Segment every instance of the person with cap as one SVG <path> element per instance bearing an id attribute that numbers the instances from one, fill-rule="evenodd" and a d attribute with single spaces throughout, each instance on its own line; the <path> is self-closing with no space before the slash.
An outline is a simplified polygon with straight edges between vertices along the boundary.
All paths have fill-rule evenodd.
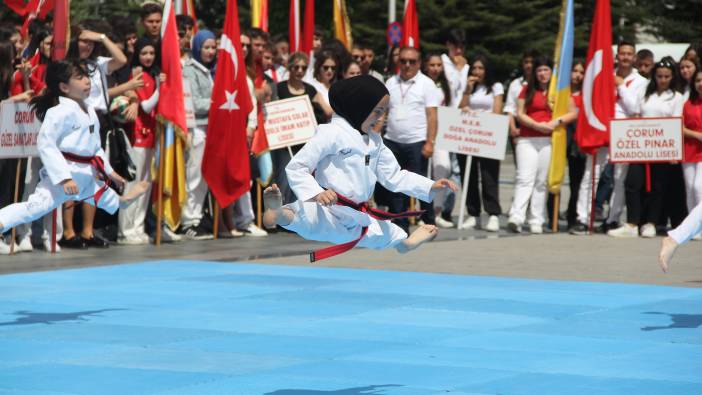
<path id="1" fill-rule="evenodd" d="M 275 184 L 264 191 L 264 224 L 268 227 L 279 225 L 307 239 L 328 242 L 335 245 L 310 254 L 312 261 L 323 259 L 348 251 L 356 245 L 373 249 L 395 248 L 401 253 L 407 252 L 434 238 L 438 233 L 435 225 L 422 225 L 410 235 L 388 220 L 403 217 L 420 215 L 421 211 L 393 214 L 370 208 L 367 202 L 373 194 L 376 181 L 391 191 L 408 194 L 429 203 L 437 192 L 447 188 L 457 190 L 456 184 L 446 179 L 433 181 L 423 176 L 401 169 L 392 153 L 384 144 L 380 134 L 388 107 L 389 95 L 387 88 L 374 77 L 366 75 L 340 81 L 332 85 L 329 93 L 330 103 L 335 113 L 330 123 L 318 126 L 317 133 L 294 157 L 286 168 L 289 183 L 299 200 L 283 207 L 280 191 Z"/>

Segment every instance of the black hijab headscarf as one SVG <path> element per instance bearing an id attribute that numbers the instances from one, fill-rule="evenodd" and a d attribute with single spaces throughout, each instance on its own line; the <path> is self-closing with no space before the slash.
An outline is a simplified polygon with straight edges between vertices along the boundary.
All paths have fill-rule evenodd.
<path id="1" fill-rule="evenodd" d="M 342 117 L 347 121 L 357 130 L 362 132 L 361 125 L 384 96 L 390 94 L 384 84 L 374 77 L 367 75 L 361 75 L 349 79 L 345 79 L 337 82 L 332 85 L 329 92 L 329 98 L 330 104 L 335 113 Z"/>
<path id="2" fill-rule="evenodd" d="M 151 38 L 144 37 L 140 37 L 136 42 L 134 46 L 134 52 L 132 56 L 132 67 L 141 67 L 144 72 L 149 74 L 154 77 L 158 76 L 161 73 L 157 64 L 158 58 L 155 58 L 153 63 L 151 67 L 147 67 L 141 64 L 139 60 L 139 55 L 142 49 L 148 46 L 153 46 L 156 56 L 157 48 L 158 47 Z"/>

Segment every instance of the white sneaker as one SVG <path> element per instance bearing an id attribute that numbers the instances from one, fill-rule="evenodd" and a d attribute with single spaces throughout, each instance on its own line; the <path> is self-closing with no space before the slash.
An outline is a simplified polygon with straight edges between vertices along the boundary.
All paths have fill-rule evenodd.
<path id="1" fill-rule="evenodd" d="M 622 238 L 635 238 L 639 236 L 637 227 L 628 224 L 624 224 L 616 229 L 609 230 L 606 234 L 613 237 Z"/>
<path id="2" fill-rule="evenodd" d="M 647 238 L 651 238 L 656 237 L 657 234 L 655 226 L 653 224 L 647 223 L 641 227 L 641 237 Z"/>
<path id="3" fill-rule="evenodd" d="M 435 219 L 435 221 L 436 225 L 440 228 L 453 228 L 454 226 L 453 222 L 445 220 L 441 216 L 437 216 Z"/>
<path id="4" fill-rule="evenodd" d="M 487 231 L 492 232 L 498 232 L 500 228 L 499 217 L 492 214 L 489 218 L 488 222 L 484 229 Z"/>
<path id="5" fill-rule="evenodd" d="M 242 237 L 244 236 L 244 232 L 242 232 L 236 229 L 231 229 L 233 230 L 229 231 L 230 236 L 235 237 Z"/>
<path id="6" fill-rule="evenodd" d="M 46 252 L 51 253 L 51 239 L 49 238 L 47 238 L 42 240 L 44 249 Z M 58 240 L 57 240 L 55 248 L 55 252 L 58 253 L 62 252 L 61 251 L 61 248 L 59 244 L 58 245 Z"/>
<path id="7" fill-rule="evenodd" d="M 117 243 L 121 245 L 139 245 L 148 244 L 148 239 L 147 237 L 146 242 L 139 236 L 122 237 L 118 238 Z"/>
<path id="8" fill-rule="evenodd" d="M 16 252 L 31 252 L 33 251 L 33 247 L 31 241 L 31 237 L 29 236 L 25 236 L 16 247 Z"/>
<path id="9" fill-rule="evenodd" d="M 513 221 L 510 220 L 508 223 L 508 229 L 513 233 L 521 233 L 522 231 L 522 226 Z"/>
<path id="10" fill-rule="evenodd" d="M 9 255 L 10 253 L 10 247 L 1 237 L 0 239 L 0 255 Z"/>
<path id="11" fill-rule="evenodd" d="M 462 229 L 474 229 L 477 224 L 477 218 L 473 216 L 468 216 L 466 220 L 464 221 L 462 225 Z"/>
<path id="12" fill-rule="evenodd" d="M 251 223 L 247 228 L 243 230 L 246 236 L 255 237 L 264 237 L 268 235 L 268 232 L 260 228 L 253 223 Z"/>
<path id="13" fill-rule="evenodd" d="M 543 226 L 541 225 L 530 225 L 530 233 L 535 234 L 543 234 Z"/>
<path id="14" fill-rule="evenodd" d="M 161 241 L 164 242 L 178 242 L 182 240 L 182 237 L 171 230 L 167 226 L 163 226 L 162 228 L 161 237 Z"/>
<path id="15" fill-rule="evenodd" d="M 692 237 L 692 240 L 695 241 L 702 241 L 702 233 L 701 233 L 699 234 L 698 234 Z"/>

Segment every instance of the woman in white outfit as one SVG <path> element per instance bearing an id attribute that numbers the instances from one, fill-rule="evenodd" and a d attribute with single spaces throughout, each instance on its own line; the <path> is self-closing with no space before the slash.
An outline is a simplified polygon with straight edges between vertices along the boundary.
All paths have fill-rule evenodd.
<path id="1" fill-rule="evenodd" d="M 528 223 L 531 233 L 539 234 L 543 232 L 543 225 L 547 219 L 546 207 L 548 191 L 546 183 L 551 154 L 551 134 L 557 125 L 571 122 L 577 115 L 571 98 L 570 111 L 560 118 L 552 119 L 552 110 L 548 102 L 548 88 L 552 73 L 552 61 L 546 57 L 536 57 L 533 62 L 532 73 L 528 80 L 528 84 L 522 89 L 517 102 L 517 117 L 521 126 L 516 139 L 516 158 L 517 166 L 516 171 L 515 194 L 509 214 L 508 229 L 513 232 L 520 233 L 527 218 L 527 207 L 531 204 Z"/>

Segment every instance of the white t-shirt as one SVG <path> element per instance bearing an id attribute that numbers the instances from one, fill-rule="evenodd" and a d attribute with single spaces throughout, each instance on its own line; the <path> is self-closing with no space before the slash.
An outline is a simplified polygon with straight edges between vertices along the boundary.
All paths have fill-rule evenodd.
<path id="1" fill-rule="evenodd" d="M 329 91 L 324 84 L 319 81 L 315 78 L 310 82 L 310 83 L 322 96 L 326 103 L 329 103 L 329 96 L 328 98 Z"/>
<path id="2" fill-rule="evenodd" d="M 96 111 L 107 112 L 107 105 L 105 101 L 106 92 L 103 92 L 103 86 L 107 88 L 106 76 L 109 75 L 108 70 L 108 63 L 113 59 L 109 57 L 98 57 L 95 63 L 97 67 L 89 74 L 91 88 L 89 97 L 85 99 L 85 103 L 89 106 L 93 107 Z"/>
<path id="3" fill-rule="evenodd" d="M 681 93 L 669 89 L 661 94 L 660 95 L 656 92 L 652 93 L 647 99 L 643 95 L 640 100 L 640 110 L 641 117 L 647 118 L 660 117 L 678 117 L 682 116 L 684 101 Z"/>
<path id="4" fill-rule="evenodd" d="M 689 99 L 690 91 L 690 85 L 686 85 L 684 88 L 684 92 L 682 94 L 683 98 L 683 102 L 685 102 Z"/>
<path id="5" fill-rule="evenodd" d="M 495 99 L 498 96 L 504 95 L 504 89 L 501 83 L 498 82 L 493 84 L 491 91 L 488 94 L 487 87 L 483 84 L 478 85 L 475 90 L 470 96 L 469 103 L 470 108 L 475 111 L 488 112 L 492 112 Z"/>
<path id="6" fill-rule="evenodd" d="M 516 116 L 517 112 L 517 103 L 518 97 L 524 85 L 528 84 L 523 76 L 515 79 L 509 84 L 507 96 L 505 105 L 503 111 L 504 113 L 511 114 Z"/>
<path id="7" fill-rule="evenodd" d="M 633 117 L 636 114 L 640 113 L 639 100 L 644 96 L 646 88 L 648 84 L 648 80 L 639 74 L 637 70 L 633 69 L 631 73 L 624 79 L 624 83 L 617 87 L 617 100 L 615 106 L 615 119 L 621 119 Z"/>
<path id="8" fill-rule="evenodd" d="M 459 106 L 466 86 L 469 69 L 468 63 L 459 70 L 447 54 L 442 54 L 441 58 L 445 74 L 448 81 L 451 94 L 451 105 L 449 106 L 455 108 Z"/>
<path id="9" fill-rule="evenodd" d="M 403 144 L 410 144 L 425 141 L 427 136 L 427 125 L 426 108 L 440 106 L 442 102 L 442 96 L 439 90 L 431 79 L 419 71 L 416 76 L 406 81 L 402 80 L 399 75 L 392 77 L 387 81 L 386 86 L 390 94 L 389 112 L 387 128 L 385 138 L 392 141 Z"/>

